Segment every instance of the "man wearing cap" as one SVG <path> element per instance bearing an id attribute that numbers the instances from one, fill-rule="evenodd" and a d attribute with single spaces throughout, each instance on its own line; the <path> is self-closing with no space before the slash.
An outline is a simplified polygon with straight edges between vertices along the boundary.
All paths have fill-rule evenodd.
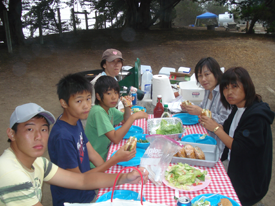
<path id="1" fill-rule="evenodd" d="M 121 70 L 123 65 L 123 59 L 122 54 L 120 51 L 111 48 L 104 51 L 102 56 L 102 60 L 100 64 L 102 69 L 103 69 L 103 72 L 97 75 L 91 82 L 92 85 L 94 86 L 98 78 L 105 75 L 110 76 L 116 79 L 117 80 L 116 78 Z M 94 105 L 95 99 L 95 92 L 93 88 L 92 95 L 92 105 Z"/>
<path id="2" fill-rule="evenodd" d="M 93 173 L 74 173 L 60 168 L 42 156 L 46 149 L 49 135 L 49 125 L 54 123 L 55 119 L 53 115 L 35 103 L 29 103 L 18 106 L 12 114 L 10 120 L 10 126 L 7 130 L 10 146 L 0 157 L 0 206 L 4 205 L 41 206 L 40 200 L 41 202 L 42 192 L 41 190 L 44 180 L 50 184 L 73 189 L 86 190 L 109 187 L 113 184 L 117 174 Z M 120 175 L 118 184 L 122 184 L 126 183 L 137 184 L 140 180 L 139 173 L 133 170 L 132 172 Z M 141 170 L 147 182 L 148 172 L 143 173 L 143 169 Z"/>

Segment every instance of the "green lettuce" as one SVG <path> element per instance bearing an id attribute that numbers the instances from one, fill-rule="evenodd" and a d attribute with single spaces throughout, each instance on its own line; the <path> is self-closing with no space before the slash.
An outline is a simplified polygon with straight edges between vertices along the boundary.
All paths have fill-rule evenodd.
<path id="1" fill-rule="evenodd" d="M 176 134 L 184 132 L 182 130 L 182 126 L 181 122 L 178 122 L 176 125 L 172 124 L 168 124 L 166 120 L 164 118 L 160 123 L 160 127 L 156 130 L 156 134 L 167 135 L 172 134 Z"/>
<path id="2" fill-rule="evenodd" d="M 205 176 L 207 173 L 208 172 L 204 170 L 202 171 L 200 170 L 190 166 L 191 165 L 180 163 L 179 161 L 179 163 L 170 167 L 168 167 L 168 169 L 165 173 L 165 178 L 169 183 L 171 185 L 178 188 L 183 189 L 183 188 L 188 189 L 188 185 L 189 186 L 200 183 L 201 181 L 205 181 Z"/>

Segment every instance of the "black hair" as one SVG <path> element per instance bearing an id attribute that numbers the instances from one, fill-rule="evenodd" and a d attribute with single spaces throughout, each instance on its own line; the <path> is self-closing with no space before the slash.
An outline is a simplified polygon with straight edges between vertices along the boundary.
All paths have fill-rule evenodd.
<path id="1" fill-rule="evenodd" d="M 50 125 L 48 121 L 43 115 L 38 114 L 33 117 L 31 118 L 38 118 L 38 119 L 40 118 L 44 118 L 46 121 L 48 125 L 48 130 Z M 15 132 L 16 135 L 17 132 L 17 128 L 19 123 L 15 123 L 12 127 L 11 129 Z M 6 141 L 11 142 L 11 140 L 9 139 Z"/>
<path id="2" fill-rule="evenodd" d="M 106 65 L 106 59 L 105 59 L 101 61 L 100 65 L 104 72 L 105 72 L 105 68 L 103 67 L 105 63 Z M 120 58 L 122 62 L 122 66 L 123 64 L 123 59 Z"/>
<path id="3" fill-rule="evenodd" d="M 238 82 L 242 83 L 244 89 L 246 102 L 245 103 L 245 107 L 248 107 L 252 105 L 255 100 L 257 101 L 261 101 L 262 99 L 260 95 L 256 94 L 255 89 L 255 87 L 249 74 L 246 69 L 245 69 L 241 67 L 234 67 L 229 69 L 223 74 L 222 79 L 220 84 L 221 100 L 221 101 L 225 108 L 230 108 L 230 104 L 227 102 L 225 97 L 223 93 L 223 91 L 229 84 L 233 84 L 238 85 Z"/>
<path id="4" fill-rule="evenodd" d="M 56 86 L 57 86 L 57 93 L 60 101 L 60 99 L 63 99 L 68 105 L 69 103 L 69 98 L 73 95 L 80 93 L 80 94 L 84 92 L 85 91 L 90 92 L 92 95 L 92 87 L 90 82 L 83 76 L 77 73 L 73 74 L 69 74 L 65 76 L 60 80 Z"/>
<path id="5" fill-rule="evenodd" d="M 105 59 L 101 61 L 100 65 L 103 70 L 104 71 L 105 71 L 105 67 L 104 69 L 103 65 L 106 64 L 106 59 Z"/>
<path id="6" fill-rule="evenodd" d="M 223 74 L 221 70 L 220 71 L 220 66 L 216 60 L 214 58 L 210 57 L 206 57 L 206 58 L 199 59 L 201 60 L 196 64 L 195 71 L 195 76 L 198 83 L 199 83 L 198 78 L 198 73 L 201 73 L 204 66 L 208 66 L 206 67 L 212 72 L 214 76 L 217 81 L 217 85 L 220 84 L 221 79 Z"/>
<path id="7" fill-rule="evenodd" d="M 120 90 L 118 82 L 112 77 L 110 76 L 102 76 L 98 78 L 94 86 L 95 92 L 97 95 L 98 93 L 102 101 L 103 99 L 103 94 L 110 90 L 114 89 L 114 90 L 118 92 L 119 95 Z M 98 99 L 96 97 L 95 100 L 95 104 L 99 105 L 98 104 L 100 103 Z"/>

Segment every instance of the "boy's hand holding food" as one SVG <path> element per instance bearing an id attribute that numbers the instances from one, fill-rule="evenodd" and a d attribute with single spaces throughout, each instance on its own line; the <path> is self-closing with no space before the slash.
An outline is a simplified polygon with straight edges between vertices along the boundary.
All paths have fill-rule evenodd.
<path id="1" fill-rule="evenodd" d="M 135 157 L 136 153 L 136 148 L 134 148 L 130 151 L 125 150 L 126 146 L 126 144 L 121 147 L 120 148 L 114 155 L 117 161 L 117 162 L 121 162 L 128 161 L 133 158 Z"/>
<path id="2" fill-rule="evenodd" d="M 122 102 L 125 108 L 127 107 L 131 107 L 132 105 L 132 103 L 133 97 L 129 96 L 123 96 L 121 97 L 120 98 L 120 99 Z"/>
<path id="3" fill-rule="evenodd" d="M 124 148 L 125 151 L 131 151 L 135 149 L 136 149 L 137 139 L 136 137 L 132 136 L 130 136 L 130 137 L 127 141 Z"/>

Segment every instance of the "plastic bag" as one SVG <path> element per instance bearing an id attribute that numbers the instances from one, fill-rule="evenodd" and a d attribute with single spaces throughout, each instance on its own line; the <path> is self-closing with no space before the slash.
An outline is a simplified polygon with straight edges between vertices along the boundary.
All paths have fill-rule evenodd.
<path id="1" fill-rule="evenodd" d="M 173 157 L 173 155 L 177 153 L 181 148 L 180 143 L 164 135 L 149 135 L 145 138 L 150 142 L 150 146 L 149 146 L 141 159 L 140 163 L 140 167 L 142 167 L 146 168 L 149 173 L 149 179 L 157 186 L 161 186 L 165 173 L 165 172 Z"/>

